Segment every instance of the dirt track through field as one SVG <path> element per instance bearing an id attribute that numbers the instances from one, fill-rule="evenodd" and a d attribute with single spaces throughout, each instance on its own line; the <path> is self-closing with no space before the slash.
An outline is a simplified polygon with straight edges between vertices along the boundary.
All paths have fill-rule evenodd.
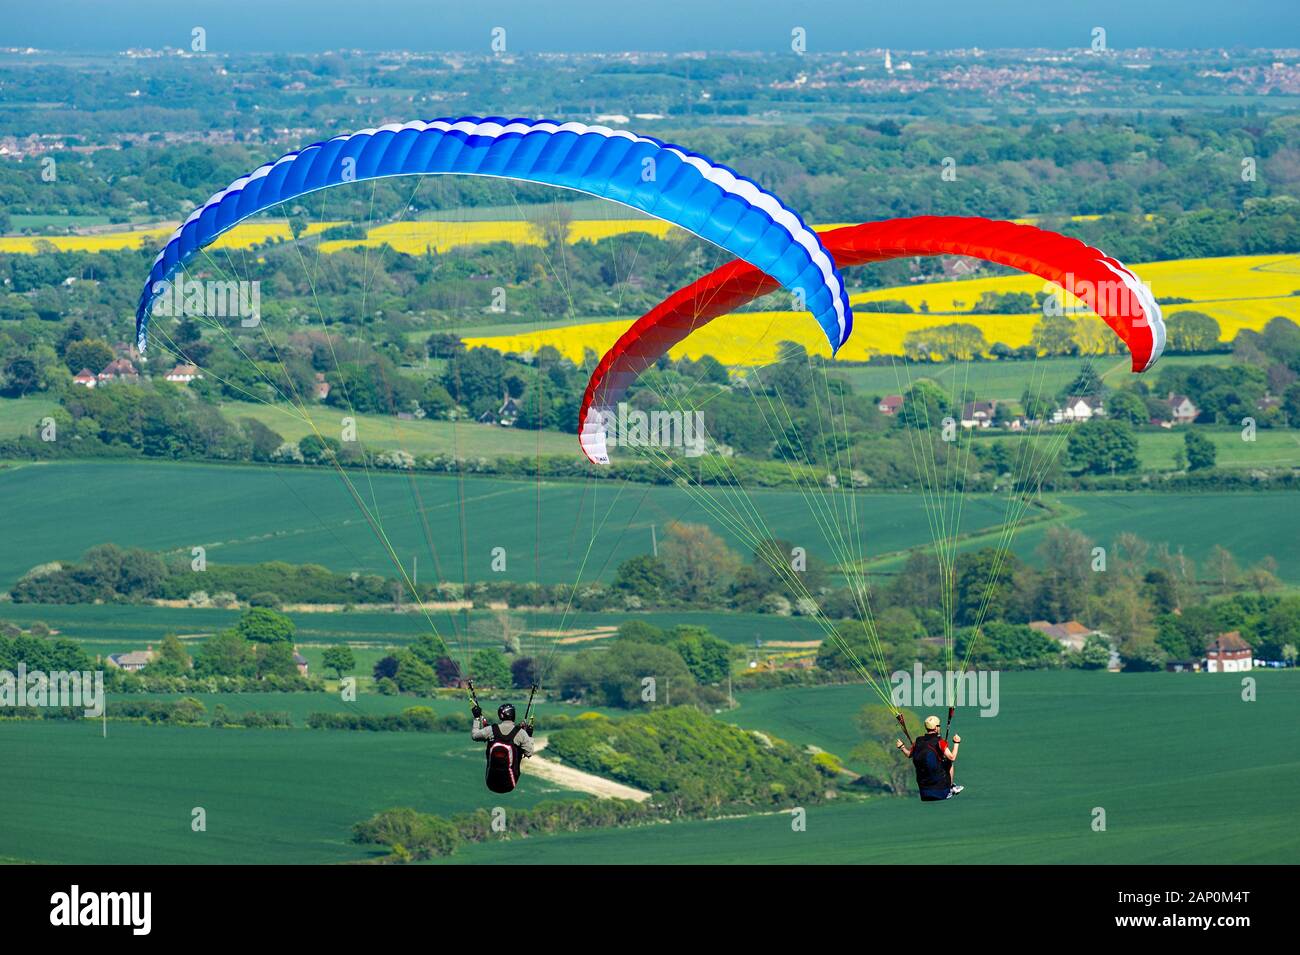
<path id="1" fill-rule="evenodd" d="M 524 762 L 525 772 L 569 789 L 588 793 L 601 798 L 617 798 L 640 802 L 648 800 L 651 794 L 535 755 Z M 540 753 L 548 743 L 547 737 L 538 737 L 536 741 L 536 752 Z"/>

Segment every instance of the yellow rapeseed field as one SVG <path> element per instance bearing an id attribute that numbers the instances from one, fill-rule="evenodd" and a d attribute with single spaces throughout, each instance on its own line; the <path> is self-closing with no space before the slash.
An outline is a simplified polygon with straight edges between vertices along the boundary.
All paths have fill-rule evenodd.
<path id="1" fill-rule="evenodd" d="M 387 244 L 396 251 L 407 254 L 422 254 L 428 249 L 441 253 L 461 246 L 502 242 L 518 245 L 542 245 L 540 230 L 528 222 L 520 221 L 427 221 L 394 223 L 376 227 L 368 231 L 366 240 L 329 240 L 321 244 L 322 251 L 327 253 L 355 247 L 376 247 Z M 607 220 L 578 220 L 570 224 L 568 242 L 594 241 L 625 233 L 643 233 L 662 238 L 675 227 L 664 221 L 653 219 L 611 219 Z"/>
<path id="2" fill-rule="evenodd" d="M 1165 307 L 1166 318 L 1185 310 L 1203 311 L 1218 320 L 1225 341 L 1244 328 L 1259 330 L 1274 316 L 1285 316 L 1300 324 L 1300 295 L 1290 294 L 1300 288 L 1300 257 L 1272 255 L 1180 260 L 1150 263 L 1133 268 L 1159 298 L 1186 298 L 1192 302 Z M 910 331 L 958 321 L 977 325 L 990 343 L 1001 342 L 1014 348 L 1028 343 L 1037 315 L 963 315 L 983 293 L 1037 292 L 1049 287 L 1033 276 L 1004 277 L 929 283 L 878 290 L 854 296 L 855 325 L 852 337 L 839 354 L 845 360 L 863 360 L 874 354 L 902 354 L 903 337 Z M 829 355 L 829 347 L 820 329 L 804 314 L 782 311 L 740 313 L 721 318 L 693 334 L 672 352 L 674 357 L 708 354 L 734 366 L 771 362 L 781 341 L 795 341 L 814 353 Z M 580 360 L 586 347 L 603 354 L 631 322 L 592 323 L 510 335 L 465 339 L 470 347 L 485 345 L 504 351 L 528 352 L 549 344 L 574 360 Z M 930 314 L 871 313 L 861 309 L 863 302 L 902 299 L 918 310 L 925 302 Z"/>
<path id="3" fill-rule="evenodd" d="M 57 251 L 75 251 L 98 252 L 137 248 L 142 242 L 150 249 L 160 248 L 173 232 L 178 223 L 157 228 L 118 231 L 76 236 L 0 236 L 0 253 L 36 254 L 46 242 Z M 215 241 L 209 248 L 221 250 L 248 249 L 272 239 L 288 240 L 293 238 L 287 220 L 257 220 L 241 224 Z M 304 232 L 309 235 L 316 234 L 341 223 L 324 222 L 308 224 Z"/>

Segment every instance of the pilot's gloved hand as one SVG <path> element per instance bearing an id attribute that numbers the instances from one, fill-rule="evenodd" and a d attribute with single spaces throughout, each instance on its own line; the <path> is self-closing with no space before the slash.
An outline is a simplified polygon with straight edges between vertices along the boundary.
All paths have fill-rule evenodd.
<path id="1" fill-rule="evenodd" d="M 472 708 L 472 714 L 475 719 L 482 718 L 482 710 L 480 706 L 474 705 Z"/>

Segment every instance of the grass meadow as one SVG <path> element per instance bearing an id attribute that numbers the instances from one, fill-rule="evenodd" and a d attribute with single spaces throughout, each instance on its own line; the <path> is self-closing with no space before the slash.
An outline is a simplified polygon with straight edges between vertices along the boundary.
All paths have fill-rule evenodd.
<path id="1" fill-rule="evenodd" d="M 1257 701 L 1244 702 L 1240 675 L 1037 672 L 1001 674 L 996 717 L 960 710 L 954 728 L 965 740 L 957 773 L 967 792 L 942 805 L 886 796 L 807 807 L 807 831 L 795 832 L 787 812 L 511 840 L 463 847 L 449 861 L 503 864 L 840 863 L 940 865 L 981 863 L 1294 863 L 1300 856 L 1300 835 L 1294 826 L 1294 792 L 1300 784 L 1299 732 L 1294 721 L 1300 690 L 1292 672 L 1256 671 Z M 513 797 L 494 796 L 482 788 L 480 747 L 453 734 L 372 733 L 306 730 L 221 730 L 109 722 L 106 739 L 98 722 L 0 721 L 0 757 L 8 768 L 0 777 L 0 857 L 10 861 L 105 863 L 196 862 L 343 862 L 365 859 L 369 851 L 349 842 L 350 825 L 383 807 L 406 806 L 443 814 L 476 808 L 527 806 L 543 798 L 573 796 L 527 776 Z M 717 717 L 801 744 L 822 747 L 856 766 L 854 715 L 875 697 L 861 685 L 740 693 L 738 708 Z M 289 710 L 298 723 L 308 712 L 339 708 L 336 698 L 319 694 L 243 694 L 203 699 L 232 709 Z M 419 702 L 361 695 L 356 707 L 375 713 Z M 191 810 L 207 811 L 207 832 L 190 831 Z M 1097 809 L 1105 810 L 1105 831 L 1091 827 Z M 432 705 L 441 710 L 464 704 L 445 700 Z"/>

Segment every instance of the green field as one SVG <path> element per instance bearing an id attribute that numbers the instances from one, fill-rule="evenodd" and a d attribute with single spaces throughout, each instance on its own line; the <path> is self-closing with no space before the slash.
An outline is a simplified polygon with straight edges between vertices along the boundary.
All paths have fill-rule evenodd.
<path id="1" fill-rule="evenodd" d="M 311 420 L 305 419 L 300 409 L 286 404 L 274 405 L 256 402 L 226 402 L 221 406 L 223 413 L 232 420 L 248 417 L 254 418 L 294 443 L 315 432 L 335 438 L 339 437 L 344 416 L 355 418 L 358 441 L 367 448 L 379 450 L 404 450 L 415 456 L 453 455 L 464 458 L 511 456 L 535 456 L 541 454 L 577 454 L 577 437 L 553 431 L 532 431 L 481 424 L 476 421 L 401 420 L 393 416 L 354 414 L 343 408 L 311 404 L 306 408 Z"/>
<path id="2" fill-rule="evenodd" d="M 35 621 L 43 622 L 62 635 L 80 642 L 90 653 L 103 655 L 157 645 L 167 633 L 175 633 L 187 644 L 234 624 L 240 611 L 201 608 L 187 609 L 138 605 L 52 605 L 0 603 L 0 619 L 28 628 Z M 428 631 L 428 623 L 420 613 L 361 610 L 349 612 L 288 613 L 297 628 L 296 643 L 312 665 L 312 672 L 320 672 L 320 659 L 326 646 L 346 642 L 358 648 L 359 671 L 365 669 L 367 647 L 375 658 L 387 648 L 405 645 Z M 721 612 L 645 612 L 633 616 L 661 628 L 681 624 L 704 626 L 731 643 L 749 646 L 757 637 L 766 641 L 805 641 L 821 639 L 822 630 L 808 618 Z M 529 630 L 550 631 L 616 626 L 633 615 L 626 612 L 594 613 L 589 612 L 555 613 L 517 612 Z M 485 645 L 498 645 L 499 639 L 483 637 L 467 629 L 464 616 L 436 610 L 429 616 L 456 656 Z M 555 646 L 552 639 L 525 633 L 520 643 L 523 653 L 571 652 L 600 642 Z M 470 622 L 491 620 L 489 611 L 470 611 Z"/>
<path id="3" fill-rule="evenodd" d="M 1174 553 L 1180 549 L 1195 563 L 1203 562 L 1217 544 L 1231 551 L 1241 568 L 1270 556 L 1278 562 L 1278 576 L 1290 585 L 1300 582 L 1300 511 L 1297 507 L 1297 495 L 1287 492 L 1212 492 L 1190 493 L 1095 492 L 1051 496 L 1050 501 L 1059 509 L 1057 517 L 1039 522 L 1022 521 L 1013 539 L 1011 551 L 1031 563 L 1036 560 L 1035 551 L 1049 528 L 1063 524 L 1078 529 L 1100 544 L 1110 546 L 1121 533 L 1133 532 L 1154 547 L 1165 542 Z M 997 537 L 978 533 L 958 544 L 959 552 L 998 544 Z M 904 561 L 900 555 L 869 561 L 870 569 L 887 573 L 896 571 Z"/>
<path id="4" fill-rule="evenodd" d="M 965 740 L 957 775 L 968 791 L 941 807 L 893 797 L 809 807 L 807 832 L 793 832 L 785 813 L 543 837 L 464 847 L 449 861 L 491 863 L 768 863 L 829 862 L 907 864 L 1070 862 L 1094 864 L 1295 862 L 1300 856 L 1300 834 L 1294 823 L 1300 764 L 1295 713 L 1300 705 L 1300 683 L 1293 672 L 1257 671 L 1258 702 L 1241 701 L 1241 677 L 1200 674 L 1004 673 L 996 718 L 961 710 L 953 727 Z M 349 826 L 380 808 L 403 805 L 441 814 L 504 803 L 482 789 L 479 747 L 449 734 L 358 733 L 308 730 L 215 730 L 110 722 L 104 739 L 98 722 L 0 721 L 0 801 L 0 858 L 48 862 L 330 862 L 365 858 L 366 851 L 348 842 Z M 874 697 L 861 685 L 742 693 L 739 708 L 718 718 L 847 757 L 857 739 L 851 718 Z M 204 696 L 206 705 L 224 702 L 230 710 L 288 710 L 299 720 L 311 711 L 339 709 L 337 699 L 318 694 Z M 526 806 L 541 798 L 563 795 L 526 776 L 507 806 Z M 422 700 L 362 696 L 358 709 L 385 713 Z M 188 830 L 193 806 L 208 810 L 208 832 Z M 1107 812 L 1106 832 L 1090 830 L 1094 806 Z M 918 841 L 919 825 L 942 835 Z M 435 709 L 464 705 L 440 700 Z"/>
<path id="5" fill-rule="evenodd" d="M 1216 448 L 1216 466 L 1222 468 L 1300 468 L 1300 434 L 1291 429 L 1279 430 L 1259 430 L 1252 441 L 1243 440 L 1241 429 L 1197 427 L 1197 431 L 1212 441 Z M 1143 469 L 1173 470 L 1175 466 L 1174 453 L 1184 448 L 1184 433 L 1180 430 L 1164 431 L 1143 431 L 1138 434 L 1140 464 Z"/>
<path id="6" fill-rule="evenodd" d="M 325 469 L 119 461 L 98 461 L 16 466 L 0 470 L 0 494 L 24 506 L 10 509 L 0 553 L 0 584 L 12 582 L 37 563 L 77 557 L 90 547 L 105 542 L 185 553 L 202 544 L 212 564 L 279 560 L 396 576 L 396 569 L 338 473 Z M 599 481 L 541 483 L 493 478 L 349 471 L 356 493 L 379 514 L 390 543 L 408 568 L 418 557 L 420 580 L 489 580 L 493 547 L 506 548 L 506 578 L 547 582 L 609 580 L 620 561 L 650 550 L 650 528 L 674 519 L 712 523 L 743 554 L 749 548 L 680 488 Z M 1064 495 L 1052 500 L 1066 508 L 1061 519 L 1103 543 L 1126 529 L 1202 560 L 1216 543 L 1229 548 L 1243 565 L 1271 554 L 1284 580 L 1300 583 L 1300 513 L 1294 494 L 1284 492 L 1220 493 L 1108 492 Z M 921 495 L 883 492 L 859 494 L 857 507 L 865 553 L 871 559 L 932 543 Z M 809 503 L 797 490 L 754 491 L 749 499 L 768 530 L 830 560 L 835 557 L 813 521 Z M 960 528 L 965 533 L 994 530 L 1005 520 L 1006 502 L 1002 496 L 970 495 L 965 503 Z M 1046 524 L 1027 525 L 1015 538 L 1015 552 L 1030 557 Z M 732 514 L 744 503 L 728 498 L 723 506 Z M 987 536 L 974 538 L 969 546 L 988 544 Z"/>
<path id="7" fill-rule="evenodd" d="M 1293 429 L 1257 430 L 1252 440 L 1244 440 L 1240 428 L 1196 426 L 1196 432 L 1210 440 L 1216 447 L 1216 467 L 1224 469 L 1273 468 L 1300 468 L 1300 436 Z M 1148 427 L 1135 432 L 1140 466 L 1143 471 L 1173 471 L 1179 469 L 1174 455 L 1185 448 L 1185 428 L 1167 429 Z M 1025 435 L 1008 435 L 991 430 L 977 436 L 979 442 L 1009 443 L 1013 449 L 1025 439 Z M 1036 459 L 1045 461 L 1065 454 L 1064 445 L 1040 445 Z M 1058 432 L 1048 430 L 1032 435 L 1031 440 L 1042 443 L 1055 441 Z"/>
<path id="8" fill-rule="evenodd" d="M 274 560 L 396 575 L 391 561 L 338 472 L 326 468 L 231 466 L 132 461 L 97 461 L 24 466 L 0 470 L 0 493 L 25 505 L 8 516 L 8 546 L 0 545 L 0 582 L 12 581 L 39 562 L 77 557 L 88 548 L 105 541 L 163 551 L 205 546 L 209 562 L 240 563 Z M 546 482 L 432 475 L 353 471 L 346 472 L 360 497 L 377 512 L 392 546 L 407 566 L 418 556 L 421 579 L 478 580 L 490 578 L 492 548 L 506 548 L 506 578 L 549 582 L 608 579 L 622 560 L 649 551 L 652 524 L 662 530 L 669 520 L 710 521 L 710 515 L 689 494 L 676 488 L 605 481 Z M 877 554 L 923 543 L 929 538 L 920 501 L 914 494 L 863 495 L 860 511 L 871 530 L 866 546 Z M 798 491 L 763 491 L 752 495 L 766 527 L 779 537 L 808 540 L 809 504 Z M 1001 500 L 971 498 L 966 507 L 967 527 L 991 527 L 1001 521 L 1005 508 Z M 750 550 L 722 528 L 740 550 Z M 818 540 L 805 545 L 816 554 Z"/>
<path id="9" fill-rule="evenodd" d="M 786 813 L 730 820 L 601 831 L 466 847 L 451 861 L 506 865 L 537 863 L 653 864 L 662 863 L 862 863 L 916 865 L 1047 863 L 1120 864 L 1147 863 L 1295 863 L 1300 857 L 1300 833 L 1294 825 L 1300 776 L 1299 735 L 1293 716 L 1300 704 L 1300 684 L 1293 673 L 1257 672 L 1259 702 L 1242 703 L 1240 677 L 1196 674 L 1003 673 L 1000 716 L 988 720 L 961 713 L 953 727 L 965 740 L 957 773 L 967 792 L 941 806 L 905 798 L 809 807 L 806 832 L 794 832 Z M 855 743 L 850 718 L 871 696 L 860 686 L 744 694 L 733 721 L 843 754 Z M 1090 825 L 1095 806 L 1107 811 L 1107 831 L 1093 832 Z"/>
<path id="10" fill-rule="evenodd" d="M 0 437 L 12 437 L 37 435 L 41 419 L 54 413 L 60 407 L 57 401 L 44 398 L 27 397 L 18 399 L 0 399 Z"/>
<path id="11" fill-rule="evenodd" d="M 482 746 L 450 734 L 375 733 L 308 730 L 221 730 L 110 722 L 104 739 L 99 722 L 0 721 L 0 757 L 6 768 L 0 775 L 0 858 L 49 863 L 320 863 L 365 859 L 371 852 L 350 842 L 350 825 L 384 808 L 403 805 L 443 814 L 502 804 L 482 787 Z M 577 795 L 526 777 L 507 805 L 524 807 L 543 799 Z M 190 831 L 192 808 L 207 810 L 207 832 Z M 277 708 L 270 693 L 261 709 Z"/>
<path id="12" fill-rule="evenodd" d="M 831 366 L 834 375 L 849 382 L 856 393 L 871 396 L 899 393 L 920 378 L 933 379 L 945 388 L 955 392 L 971 389 L 979 400 L 1019 400 L 1029 384 L 1034 393 L 1053 395 L 1074 380 L 1084 365 L 1079 357 L 1041 358 L 1035 361 L 993 361 L 955 362 L 931 365 L 900 359 L 893 364 L 874 366 Z M 1093 360 L 1096 369 L 1110 387 L 1119 387 L 1132 378 L 1130 359 L 1124 356 L 1102 356 Z M 1182 365 L 1229 364 L 1232 356 L 1225 354 L 1163 356 L 1160 360 L 1159 369 Z"/>

